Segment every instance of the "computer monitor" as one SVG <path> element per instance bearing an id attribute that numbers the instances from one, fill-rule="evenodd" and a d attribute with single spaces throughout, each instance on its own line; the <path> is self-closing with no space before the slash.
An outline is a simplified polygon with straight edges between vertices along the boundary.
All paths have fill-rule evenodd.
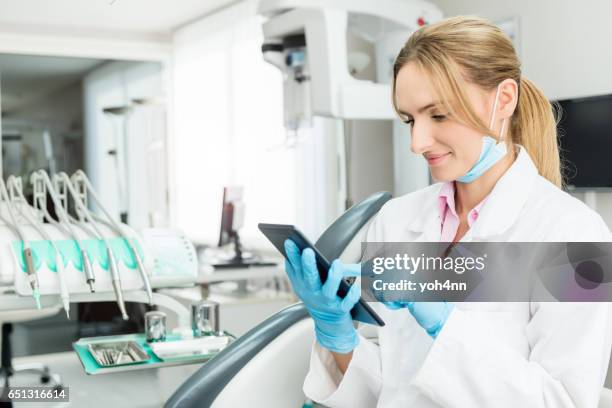
<path id="1" fill-rule="evenodd" d="M 601 95 L 589 97 L 563 100 L 557 101 L 562 110 L 562 115 L 558 125 L 561 154 L 566 170 L 566 181 L 568 188 L 612 188 L 612 174 L 609 157 L 609 153 L 612 149 L 612 95 Z"/>
<path id="2" fill-rule="evenodd" d="M 228 244 L 238 237 L 238 230 L 243 226 L 244 220 L 244 205 L 242 200 L 243 194 L 243 188 L 240 186 L 231 186 L 227 187 L 224 187 L 222 205 L 221 222 L 218 246 L 220 247 Z"/>
<path id="3" fill-rule="evenodd" d="M 218 245 L 220 247 L 227 245 L 233 242 L 234 246 L 234 256 L 226 260 L 220 260 L 212 265 L 216 268 L 236 268 L 254 266 L 269 266 L 275 263 L 263 262 L 259 259 L 250 255 L 246 256 L 244 252 L 240 241 L 239 230 L 243 227 L 244 223 L 245 205 L 243 199 L 243 186 L 224 186 L 220 230 Z"/>

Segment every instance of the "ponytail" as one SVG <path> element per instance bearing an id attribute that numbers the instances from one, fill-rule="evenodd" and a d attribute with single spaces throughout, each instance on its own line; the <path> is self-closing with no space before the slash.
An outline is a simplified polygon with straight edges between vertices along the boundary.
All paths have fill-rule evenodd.
<path id="1" fill-rule="evenodd" d="M 529 80 L 522 76 L 520 80 L 520 89 L 518 105 L 513 117 L 511 125 L 511 131 L 513 142 L 522 145 L 526 150 L 536 166 L 540 175 L 561 188 L 563 184 L 557 136 L 557 124 L 552 105 L 545 96 L 542 91 Z"/>

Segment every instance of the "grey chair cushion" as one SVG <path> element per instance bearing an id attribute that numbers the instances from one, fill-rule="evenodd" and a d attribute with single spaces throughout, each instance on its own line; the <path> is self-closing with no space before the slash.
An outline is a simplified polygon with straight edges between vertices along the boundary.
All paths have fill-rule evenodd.
<path id="1" fill-rule="evenodd" d="M 179 387 L 166 403 L 165 408 L 184 408 L 209 407 L 229 382 L 247 363 L 273 340 L 298 321 L 308 317 L 308 313 L 301 303 L 289 307 L 270 317 L 248 332 L 229 346 L 208 362 Z M 349 209 L 333 223 L 328 228 L 314 244 L 328 260 L 338 259 L 344 250 L 358 233 L 391 197 L 389 192 L 380 192 L 372 195 Z"/>

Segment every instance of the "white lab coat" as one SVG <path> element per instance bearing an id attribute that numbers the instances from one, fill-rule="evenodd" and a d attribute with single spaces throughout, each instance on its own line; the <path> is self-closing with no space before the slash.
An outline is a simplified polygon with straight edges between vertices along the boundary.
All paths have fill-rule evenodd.
<path id="1" fill-rule="evenodd" d="M 408 407 L 415 408 L 438 407 L 516 407 L 596 408 L 609 363 L 612 340 L 611 310 L 608 303 L 573 303 L 547 302 L 481 303 L 458 303 L 436 339 L 431 339 L 406 310 L 390 311 L 380 304 L 372 304 L 387 324 L 378 330 L 378 345 L 361 337 L 344 377 L 339 371 L 330 353 L 314 343 L 309 368 L 303 390 L 309 398 L 331 407 Z M 544 242 L 611 241 L 610 231 L 600 216 L 581 202 L 541 177 L 525 149 L 517 146 L 520 150 L 517 159 L 497 183 L 481 210 L 478 218 L 461 241 L 524 242 Z M 381 209 L 368 230 L 368 241 L 407 242 L 415 241 L 438 242 L 441 236 L 438 203 L 438 194 L 441 187 L 439 183 L 390 201 Z"/>

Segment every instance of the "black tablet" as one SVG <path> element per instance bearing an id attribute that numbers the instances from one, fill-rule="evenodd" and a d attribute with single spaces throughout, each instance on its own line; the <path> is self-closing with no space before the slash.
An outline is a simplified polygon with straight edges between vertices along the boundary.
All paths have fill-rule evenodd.
<path id="1" fill-rule="evenodd" d="M 279 251 L 286 257 L 284 246 L 285 239 L 291 239 L 302 252 L 305 248 L 311 248 L 314 252 L 322 284 L 326 281 L 329 268 L 331 264 L 303 234 L 294 225 L 274 224 L 269 224 L 261 223 L 257 225 L 262 232 Z M 368 304 L 363 299 L 359 299 L 359 301 L 350 312 L 353 319 L 361 322 L 380 326 L 384 326 L 384 322 Z M 341 281 L 338 294 L 342 298 L 346 295 L 354 279 L 345 278 Z"/>

